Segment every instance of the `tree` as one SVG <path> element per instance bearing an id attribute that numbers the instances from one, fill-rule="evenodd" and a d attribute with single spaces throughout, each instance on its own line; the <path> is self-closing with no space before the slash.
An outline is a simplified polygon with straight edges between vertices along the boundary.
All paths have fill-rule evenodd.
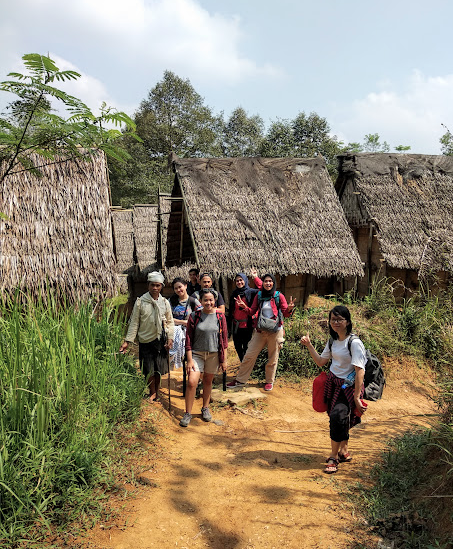
<path id="1" fill-rule="evenodd" d="M 402 153 L 403 152 L 408 152 L 411 148 L 411 146 L 407 146 L 399 145 L 395 147 L 395 151 Z"/>
<path id="2" fill-rule="evenodd" d="M 345 148 L 345 152 L 352 153 L 361 153 L 365 152 L 378 153 L 386 153 L 390 152 L 390 145 L 385 141 L 381 144 L 379 134 L 375 133 L 376 134 L 367 134 L 364 138 L 363 143 L 353 142 L 348 144 Z M 411 146 L 399 145 L 395 147 L 395 151 L 400 152 L 406 152 L 410 150 Z"/>
<path id="3" fill-rule="evenodd" d="M 22 59 L 29 74 L 13 73 L 7 75 L 13 79 L 0 83 L 0 90 L 16 94 L 18 98 L 7 106 L 8 113 L 0 115 L 0 162 L 3 166 L 0 183 L 11 173 L 21 170 L 29 170 L 40 176 L 39 166 L 35 164 L 34 153 L 55 161 L 58 155 L 66 158 L 83 157 L 90 158 L 93 149 L 103 150 L 107 156 L 123 162 L 128 156 L 127 152 L 116 145 L 116 141 L 122 134 L 118 126 L 125 124 L 130 131 L 135 129 L 134 123 L 125 113 L 116 111 L 102 104 L 100 116 L 95 116 L 89 108 L 80 100 L 55 87 L 54 83 L 78 79 L 81 75 L 74 70 L 61 71 L 49 57 L 37 54 L 25 54 Z M 54 112 L 51 107 L 52 99 L 69 114 L 68 118 Z M 109 125 L 117 128 L 108 128 Z"/>
<path id="4" fill-rule="evenodd" d="M 257 155 L 263 138 L 264 124 L 262 119 L 259 115 L 248 116 L 245 110 L 241 107 L 237 107 L 231 114 L 229 118 L 223 125 L 221 141 L 221 149 L 223 156 L 230 157 L 248 157 Z"/>
<path id="5" fill-rule="evenodd" d="M 125 165 L 111 164 L 112 201 L 125 206 L 138 202 L 148 203 L 156 200 L 158 186 L 164 191 L 171 190 L 173 176 L 169 173 L 167 158 L 171 151 L 182 157 L 220 156 L 219 137 L 222 125 L 221 119 L 213 115 L 209 107 L 205 106 L 203 98 L 196 92 L 188 79 L 184 80 L 170 71 L 165 71 L 163 78 L 149 93 L 147 99 L 141 102 L 140 106 L 134 117 L 137 133 L 143 141 L 138 144 L 126 136 L 122 141 L 131 157 Z"/>
<path id="6" fill-rule="evenodd" d="M 390 152 L 390 148 L 389 144 L 385 141 L 381 144 L 379 134 L 375 133 L 376 134 L 369 134 L 365 135 L 363 146 L 363 152 L 382 153 L 386 153 Z"/>
<path id="7" fill-rule="evenodd" d="M 443 124 L 442 125 L 446 131 L 440 138 L 441 148 L 442 155 L 453 156 L 453 136 L 448 127 Z"/>
<path id="8" fill-rule="evenodd" d="M 260 155 L 266 157 L 280 157 L 295 156 L 296 146 L 291 121 L 286 119 L 280 119 L 271 123 L 261 144 L 260 149 Z"/>
<path id="9" fill-rule="evenodd" d="M 326 119 L 312 112 L 308 116 L 302 111 L 294 120 L 280 120 L 272 123 L 263 141 L 261 148 L 261 156 L 280 157 L 290 156 L 303 158 L 308 157 L 322 156 L 325 160 L 330 174 L 335 177 L 337 173 L 337 163 L 336 156 L 343 151 L 343 144 L 337 140 L 336 136 L 330 136 L 330 127 Z"/>

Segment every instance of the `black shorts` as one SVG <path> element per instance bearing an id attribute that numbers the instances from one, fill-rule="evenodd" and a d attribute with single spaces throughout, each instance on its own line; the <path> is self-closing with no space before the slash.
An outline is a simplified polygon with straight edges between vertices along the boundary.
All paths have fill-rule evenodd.
<path id="1" fill-rule="evenodd" d="M 154 375 L 165 375 L 168 371 L 168 353 L 165 347 L 165 342 L 163 338 L 159 338 L 147 343 L 139 343 L 139 360 L 141 369 L 146 379 Z"/>

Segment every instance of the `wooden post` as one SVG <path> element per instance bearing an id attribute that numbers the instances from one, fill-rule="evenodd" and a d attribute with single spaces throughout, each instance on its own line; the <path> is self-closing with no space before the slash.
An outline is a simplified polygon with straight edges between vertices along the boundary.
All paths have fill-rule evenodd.
<path id="1" fill-rule="evenodd" d="M 180 237 L 180 264 L 182 264 L 183 256 L 183 250 L 184 230 L 184 210 L 185 204 L 183 201 L 182 204 L 181 216 L 180 229 L 181 232 Z"/>

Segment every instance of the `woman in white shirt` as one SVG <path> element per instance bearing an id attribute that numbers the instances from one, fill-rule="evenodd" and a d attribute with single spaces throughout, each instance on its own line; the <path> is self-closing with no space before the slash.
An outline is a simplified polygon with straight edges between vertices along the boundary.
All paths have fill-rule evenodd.
<path id="1" fill-rule="evenodd" d="M 339 305 L 333 308 L 329 314 L 329 324 L 330 338 L 320 356 L 311 343 L 308 333 L 300 339 L 301 343 L 307 347 L 315 363 L 320 367 L 324 366 L 332 359 L 324 393 L 324 398 L 327 404 L 330 424 L 331 454 L 327 460 L 324 473 L 337 473 L 339 462 L 350 462 L 352 458 L 348 451 L 349 429 L 361 421 L 359 416 L 366 410 L 361 401 L 364 391 L 364 377 L 366 361 L 366 354 L 364 346 L 359 338 L 352 336 L 352 325 L 350 313 L 347 307 Z M 347 376 L 354 377 L 355 373 L 355 378 L 348 387 Z"/>

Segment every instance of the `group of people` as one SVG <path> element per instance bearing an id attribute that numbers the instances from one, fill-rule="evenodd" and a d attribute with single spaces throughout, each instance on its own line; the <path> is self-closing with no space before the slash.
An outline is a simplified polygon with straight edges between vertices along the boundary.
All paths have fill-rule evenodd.
<path id="1" fill-rule="evenodd" d="M 148 292 L 136 300 L 125 339 L 119 352 L 126 352 L 129 344 L 139 338 L 139 362 L 149 388 L 149 399 L 155 402 L 158 398 L 161 377 L 169 371 L 171 358 L 176 368 L 185 366 L 187 375 L 187 385 L 185 397 L 185 412 L 180 422 L 180 427 L 188 427 L 192 418 L 192 410 L 198 385 L 202 382 L 203 392 L 202 419 L 208 422 L 213 420 L 209 408 L 213 379 L 218 371 L 226 372 L 228 339 L 231 334 L 241 364 L 235 379 L 227 384 L 227 389 L 241 388 L 246 385 L 261 350 L 267 347 L 268 359 L 265 369 L 265 391 L 273 391 L 279 353 L 284 341 L 283 319 L 292 315 L 296 301 L 291 297 L 289 301 L 277 290 L 275 277 L 267 272 L 261 279 L 255 270 L 250 273 L 256 287 L 251 289 L 246 273 L 237 273 L 234 283 L 236 287 L 231 295 L 227 317 L 223 296 L 214 288 L 212 275 L 193 269 L 189 272 L 189 282 L 177 277 L 172 282 L 174 294 L 168 301 L 160 294 L 164 284 L 164 275 L 156 271 L 148 275 Z M 366 410 L 362 402 L 364 373 L 366 355 L 363 343 L 356 337 L 348 344 L 352 329 L 350 313 L 346 307 L 338 306 L 329 312 L 330 338 L 320 356 L 312 345 L 309 334 L 301 338 L 301 344 L 306 346 L 316 364 L 322 368 L 332 359 L 325 392 L 330 422 L 331 454 L 326 462 L 325 473 L 337 472 L 339 463 L 350 461 L 352 457 L 348 451 L 349 429 L 360 421 L 360 415 Z M 355 380 L 352 386 L 344 388 L 344 380 L 355 371 Z"/>

